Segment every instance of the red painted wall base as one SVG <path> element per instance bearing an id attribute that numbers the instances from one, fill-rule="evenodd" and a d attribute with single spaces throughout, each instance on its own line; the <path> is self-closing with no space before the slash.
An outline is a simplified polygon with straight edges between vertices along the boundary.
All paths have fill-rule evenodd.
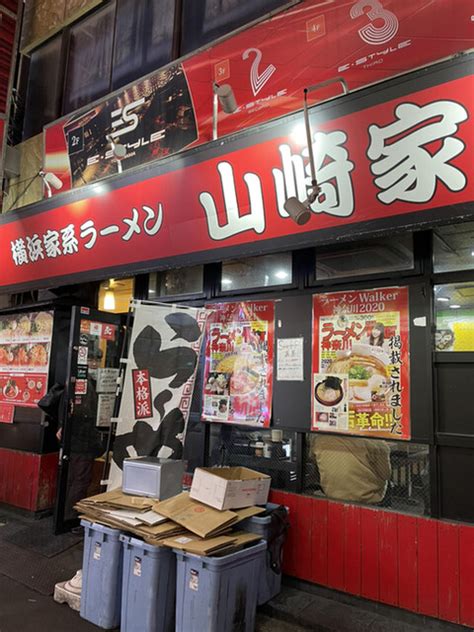
<path id="1" fill-rule="evenodd" d="M 0 502 L 31 511 L 35 512 L 52 508 L 55 502 L 58 461 L 58 453 L 52 453 L 44 455 L 0 448 Z"/>
<path id="2" fill-rule="evenodd" d="M 417 517 L 272 490 L 270 501 L 289 507 L 291 527 L 285 547 L 283 571 L 288 575 L 358 596 L 470 627 L 474 626 L 474 526 Z"/>

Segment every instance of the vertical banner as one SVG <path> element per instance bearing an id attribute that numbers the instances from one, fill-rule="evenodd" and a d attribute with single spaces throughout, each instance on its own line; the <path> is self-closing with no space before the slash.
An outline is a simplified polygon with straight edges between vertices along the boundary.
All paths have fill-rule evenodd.
<path id="1" fill-rule="evenodd" d="M 173 305 L 144 304 L 137 302 L 134 307 L 134 318 L 119 414 L 108 486 L 113 490 L 121 485 L 124 458 L 140 456 L 153 456 L 178 459 L 182 458 L 183 445 L 193 392 L 207 310 L 190 308 Z"/>
<path id="2" fill-rule="evenodd" d="M 312 381 L 312 430 L 329 431 L 410 440 L 410 403 L 409 314 L 408 287 L 392 287 L 369 290 L 318 294 L 313 297 L 313 358 Z"/>
<path id="3" fill-rule="evenodd" d="M 223 422 L 262 427 L 269 427 L 271 418 L 274 343 L 274 301 L 259 301 L 216 304 L 208 306 L 214 310 L 208 319 L 202 419 L 206 421 Z"/>

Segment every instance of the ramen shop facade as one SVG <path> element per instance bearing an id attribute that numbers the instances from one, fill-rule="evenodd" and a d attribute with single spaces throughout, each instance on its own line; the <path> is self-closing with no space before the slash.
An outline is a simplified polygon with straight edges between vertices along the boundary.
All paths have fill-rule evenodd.
<path id="1" fill-rule="evenodd" d="M 272 476 L 271 500 L 290 507 L 291 527 L 286 548 L 285 572 L 294 578 L 408 610 L 470 626 L 474 625 L 474 496 L 469 485 L 474 476 L 474 427 L 472 419 L 472 392 L 474 388 L 474 130 L 473 56 L 465 55 L 310 108 L 319 192 L 306 225 L 295 224 L 284 208 L 289 196 L 304 201 L 310 168 L 300 112 L 222 138 L 140 168 L 62 194 L 0 218 L 2 293 L 34 292 L 38 300 L 47 292 L 64 297 L 59 288 L 73 288 L 69 296 L 93 296 L 89 290 L 108 279 L 133 279 L 135 299 L 155 302 L 209 307 L 222 315 L 231 303 L 271 312 L 271 326 L 267 329 L 271 384 L 265 393 L 267 415 L 247 423 L 236 422 L 226 404 L 226 377 L 233 369 L 222 366 L 211 376 L 201 361 L 184 445 L 189 474 L 198 465 L 246 465 Z M 239 396 L 256 397 L 251 370 L 239 386 Z M 83 310 L 100 308 L 84 297 Z M 13 423 L 4 426 L 3 438 L 16 429 Z M 52 428 L 46 451 L 53 455 Z M 55 309 L 65 309 L 60 297 L 54 300 Z"/>

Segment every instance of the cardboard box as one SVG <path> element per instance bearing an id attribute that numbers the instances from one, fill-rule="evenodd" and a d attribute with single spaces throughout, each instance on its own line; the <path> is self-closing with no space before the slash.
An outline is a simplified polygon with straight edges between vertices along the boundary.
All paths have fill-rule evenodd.
<path id="1" fill-rule="evenodd" d="M 272 477 L 244 467 L 224 467 L 222 468 L 199 468 L 195 470 L 190 496 L 193 499 L 220 510 L 234 509 L 266 504 L 268 498 Z"/>

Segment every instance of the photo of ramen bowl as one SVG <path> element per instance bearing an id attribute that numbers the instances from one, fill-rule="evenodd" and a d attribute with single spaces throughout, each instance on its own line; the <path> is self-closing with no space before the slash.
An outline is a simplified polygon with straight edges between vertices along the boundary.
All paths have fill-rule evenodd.
<path id="1" fill-rule="evenodd" d="M 327 372 L 331 372 L 347 374 L 349 379 L 349 402 L 354 404 L 361 403 L 368 403 L 374 400 L 373 393 L 377 393 L 376 399 L 379 401 L 383 399 L 387 388 L 384 384 L 388 384 L 387 368 L 388 358 L 383 354 L 376 355 L 369 352 L 365 353 L 354 351 L 346 353 L 332 361 Z"/>
<path id="2" fill-rule="evenodd" d="M 231 395 L 240 396 L 248 395 L 258 390 L 262 382 L 263 377 L 264 360 L 261 354 L 250 352 L 251 353 L 232 354 L 222 359 L 216 367 L 216 371 L 230 374 L 230 391 Z"/>
<path id="3" fill-rule="evenodd" d="M 321 381 L 316 384 L 314 394 L 317 401 L 324 406 L 337 406 L 342 400 L 344 396 L 341 379 L 333 376 L 329 376 L 322 381 Z"/>
<path id="4" fill-rule="evenodd" d="M 10 399 L 15 399 L 18 395 L 19 394 L 19 390 L 14 380 L 9 380 L 3 389 L 3 394 L 5 398 Z"/>

